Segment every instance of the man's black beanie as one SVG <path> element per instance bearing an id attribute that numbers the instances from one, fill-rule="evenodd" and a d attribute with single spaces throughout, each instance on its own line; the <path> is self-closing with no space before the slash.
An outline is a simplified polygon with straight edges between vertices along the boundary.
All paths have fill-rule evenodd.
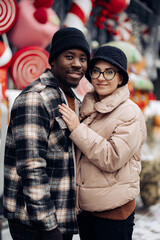
<path id="1" fill-rule="evenodd" d="M 92 69 L 97 61 L 99 60 L 103 60 L 118 68 L 119 70 L 123 76 L 123 81 L 121 85 L 119 86 L 123 86 L 127 84 L 129 79 L 129 77 L 127 71 L 127 58 L 124 52 L 120 49 L 116 47 L 108 45 L 103 45 L 97 49 L 93 55 L 93 56 L 90 62 L 87 70 L 85 75 L 87 79 L 91 82 L 91 78 L 89 74 L 90 69 Z"/>
<path id="2" fill-rule="evenodd" d="M 87 54 L 87 59 L 89 63 L 90 57 L 90 48 L 88 43 L 84 35 L 79 29 L 71 27 L 64 27 L 60 29 L 53 35 L 51 46 L 49 59 L 49 63 L 51 66 L 51 61 L 55 59 L 59 54 L 69 49 L 79 49 L 83 51 Z"/>

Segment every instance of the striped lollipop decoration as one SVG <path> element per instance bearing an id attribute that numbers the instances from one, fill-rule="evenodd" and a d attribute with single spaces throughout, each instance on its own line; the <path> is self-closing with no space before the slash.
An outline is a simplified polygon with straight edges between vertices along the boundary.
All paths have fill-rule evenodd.
<path id="1" fill-rule="evenodd" d="M 16 1 L 14 0 L 0 0 L 0 34 L 6 33 L 14 24 L 16 20 L 18 13 L 18 6 Z"/>
<path id="2" fill-rule="evenodd" d="M 49 67 L 48 61 L 49 53 L 44 49 L 40 47 L 34 46 L 29 46 L 20 49 L 13 55 L 10 67 L 10 73 L 13 81 L 17 88 L 21 90 L 25 88 L 28 85 L 35 80 L 40 77 L 41 73 L 48 67 Z"/>
<path id="3" fill-rule="evenodd" d="M 80 0 L 82 1 L 77 0 L 73 0 L 70 8 L 68 13 L 67 14 L 66 18 L 64 19 L 63 26 L 66 27 L 75 27 L 82 31 L 83 32 L 87 31 L 86 30 L 85 26 L 91 13 L 92 9 L 93 0 Z"/>

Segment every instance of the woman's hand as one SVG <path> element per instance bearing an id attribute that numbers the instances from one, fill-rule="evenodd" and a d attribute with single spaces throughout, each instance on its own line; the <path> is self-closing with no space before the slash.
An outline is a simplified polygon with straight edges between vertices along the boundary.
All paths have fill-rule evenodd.
<path id="1" fill-rule="evenodd" d="M 62 105 L 58 105 L 59 109 L 59 111 L 62 115 L 63 120 L 65 121 L 68 127 L 68 128 L 71 132 L 77 127 L 80 125 L 79 119 L 76 113 L 70 108 L 67 105 L 63 104 Z"/>

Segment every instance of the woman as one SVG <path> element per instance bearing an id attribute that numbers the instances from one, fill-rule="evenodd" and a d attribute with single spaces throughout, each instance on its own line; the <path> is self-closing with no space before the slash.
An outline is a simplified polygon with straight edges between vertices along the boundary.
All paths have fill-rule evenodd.
<path id="1" fill-rule="evenodd" d="M 124 53 L 120 49 L 110 46 L 101 46 L 94 54 L 90 62 L 86 75 L 87 79 L 92 82 L 94 90 L 85 95 L 80 112 L 81 124 L 76 114 L 66 105 L 59 106 L 59 110 L 71 133 L 70 137 L 77 147 L 77 204 L 79 228 L 81 240 L 104 240 L 108 239 L 117 240 L 131 240 L 133 231 L 134 221 L 134 211 L 136 202 L 135 200 L 139 192 L 139 176 L 141 168 L 140 159 L 141 148 L 146 138 L 146 127 L 144 118 L 142 113 L 138 106 L 129 99 L 127 64 L 127 59 Z"/>

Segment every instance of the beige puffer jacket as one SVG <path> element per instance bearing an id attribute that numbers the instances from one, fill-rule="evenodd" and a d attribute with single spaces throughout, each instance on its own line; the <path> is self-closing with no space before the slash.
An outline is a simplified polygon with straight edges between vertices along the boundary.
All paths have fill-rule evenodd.
<path id="1" fill-rule="evenodd" d="M 117 89 L 113 94 L 108 96 L 99 102 L 96 102 L 95 92 L 87 93 L 84 99 L 81 109 L 81 117 L 85 120 L 71 133 L 70 137 L 77 147 L 77 210 L 86 210 L 91 212 L 96 211 L 101 211 L 115 208 L 121 206 L 130 201 L 136 198 L 139 193 L 139 176 L 141 168 L 140 158 L 142 146 L 146 138 L 146 127 L 144 118 L 142 113 L 138 106 L 129 99 L 129 91 L 127 85 Z"/>

